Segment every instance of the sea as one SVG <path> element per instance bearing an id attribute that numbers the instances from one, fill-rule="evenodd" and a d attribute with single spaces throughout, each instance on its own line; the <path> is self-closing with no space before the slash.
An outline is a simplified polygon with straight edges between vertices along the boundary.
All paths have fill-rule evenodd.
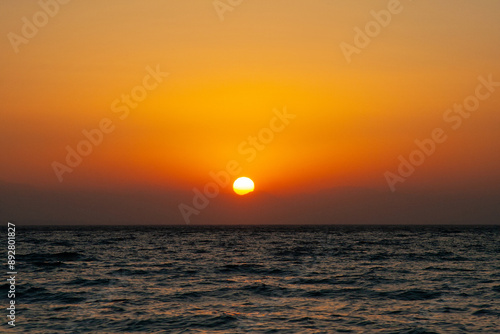
<path id="1" fill-rule="evenodd" d="M 413 334 L 436 333 L 500 333 L 500 226 L 176 226 L 96 226 L 16 227 L 16 310 L 15 327 L 9 326 L 6 319 L 8 300 L 4 299 L 2 332 L 33 333 L 401 333 Z M 1 290 L 6 294 L 10 284 L 4 283 Z"/>

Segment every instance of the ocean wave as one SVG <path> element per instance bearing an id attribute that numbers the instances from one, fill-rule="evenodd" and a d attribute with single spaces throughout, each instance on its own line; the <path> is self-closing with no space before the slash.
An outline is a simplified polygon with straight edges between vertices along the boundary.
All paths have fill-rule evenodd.
<path id="1" fill-rule="evenodd" d="M 302 333 L 306 334 L 340 332 L 363 333 L 494 333 L 497 329 L 500 306 L 498 247 L 500 229 L 445 228 L 443 233 L 437 228 L 313 227 L 206 228 L 162 227 L 64 228 L 64 240 L 59 229 L 54 227 L 43 231 L 24 229 L 22 247 L 28 254 L 19 255 L 19 279 L 16 283 L 16 298 L 19 302 L 19 328 L 28 333 L 118 333 L 125 332 L 148 333 Z M 11 286 L 4 282 L 0 287 L 6 291 Z"/>

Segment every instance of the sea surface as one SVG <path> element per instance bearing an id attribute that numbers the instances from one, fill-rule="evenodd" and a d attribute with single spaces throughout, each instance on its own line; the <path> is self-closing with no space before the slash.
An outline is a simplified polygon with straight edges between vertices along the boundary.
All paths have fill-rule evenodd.
<path id="1" fill-rule="evenodd" d="M 51 333 L 413 333 L 500 333 L 500 227 L 390 227 L 350 227 L 344 226 L 312 227 L 157 227 L 145 226 L 123 227 L 18 227 L 16 231 L 17 278 L 16 295 L 17 309 L 16 328 L 10 328 L 3 322 L 0 332 Z M 6 292 L 9 286 L 4 283 L 1 289 Z"/>

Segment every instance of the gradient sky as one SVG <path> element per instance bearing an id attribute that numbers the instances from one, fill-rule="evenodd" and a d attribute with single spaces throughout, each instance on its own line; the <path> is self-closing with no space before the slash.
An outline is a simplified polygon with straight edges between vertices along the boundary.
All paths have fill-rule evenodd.
<path id="1" fill-rule="evenodd" d="M 339 46 L 343 42 L 353 44 L 355 27 L 362 27 L 373 18 L 369 11 L 386 9 L 388 1 L 280 0 L 246 0 L 225 14 L 221 22 L 211 0 L 182 1 L 76 0 L 60 6 L 58 13 L 16 52 L 9 41 L 8 33 L 21 34 L 23 16 L 31 20 L 40 7 L 37 1 L 1 1 L 0 6 L 0 96 L 2 117 L 0 127 L 0 177 L 1 181 L 57 189 L 70 188 L 82 189 L 144 187 L 189 191 L 208 182 L 209 172 L 223 170 L 229 160 L 241 161 L 244 175 L 251 177 L 259 190 L 274 194 L 304 193 L 343 186 L 389 189 L 383 173 L 397 170 L 399 155 L 407 157 L 415 148 L 414 140 L 427 138 L 436 126 L 445 129 L 449 138 L 400 188 L 473 190 L 500 187 L 500 88 L 454 132 L 443 119 L 443 112 L 475 92 L 479 75 L 500 79 L 500 2 L 495 0 L 401 1 L 402 11 L 392 17 L 391 23 L 348 63 Z M 102 118 L 110 118 L 116 127 L 71 174 L 65 174 L 63 183 L 59 182 L 51 166 L 53 161 L 65 162 L 67 144 L 74 148 L 83 139 L 82 130 L 96 128 Z M 238 145 L 268 125 L 274 110 L 284 108 L 297 117 L 249 164 L 238 152 Z M 122 121 L 111 109 L 112 102 L 141 83 L 148 67 L 158 66 L 170 75 Z"/>

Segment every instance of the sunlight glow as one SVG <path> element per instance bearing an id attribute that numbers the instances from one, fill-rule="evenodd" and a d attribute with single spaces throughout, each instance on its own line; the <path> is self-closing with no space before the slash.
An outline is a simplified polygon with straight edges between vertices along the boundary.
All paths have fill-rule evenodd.
<path id="1" fill-rule="evenodd" d="M 245 177 L 241 177 L 237 179 L 236 179 L 234 183 L 233 184 L 233 188 L 236 194 L 240 195 L 244 195 L 254 191 L 254 182 L 249 178 Z"/>

